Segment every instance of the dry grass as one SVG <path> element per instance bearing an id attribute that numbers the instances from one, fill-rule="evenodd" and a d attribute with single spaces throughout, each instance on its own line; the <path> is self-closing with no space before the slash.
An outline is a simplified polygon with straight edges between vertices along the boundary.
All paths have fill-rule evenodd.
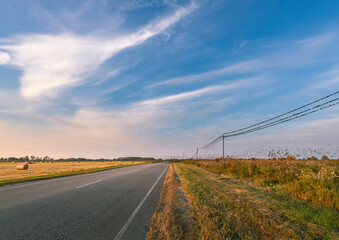
<path id="1" fill-rule="evenodd" d="M 156 240 L 161 239 L 166 240 L 170 240 L 189 239 L 189 217 L 187 205 L 183 194 L 180 190 L 180 184 L 173 166 L 172 163 L 168 171 L 157 207 L 152 217 L 150 225 L 149 230 L 146 237 L 147 240 Z"/>
<path id="2" fill-rule="evenodd" d="M 318 161 L 308 160 L 304 161 L 298 160 L 254 160 L 228 159 L 227 160 L 211 161 L 213 160 L 199 161 L 188 161 L 187 163 L 204 168 L 215 173 L 219 173 L 252 182 L 256 185 L 268 188 L 275 188 L 278 190 L 286 192 L 297 198 L 312 202 L 321 206 L 332 207 L 339 209 L 339 193 L 338 189 L 339 183 L 339 160 L 324 160 Z"/>
<path id="3" fill-rule="evenodd" d="M 125 161 L 121 162 L 97 162 L 93 161 L 91 162 L 66 162 L 40 163 L 40 162 L 33 164 L 29 164 L 28 170 L 16 170 L 16 166 L 21 163 L 12 163 L 0 162 L 0 181 L 5 180 L 30 177 L 54 174 L 72 172 L 90 169 L 110 167 L 121 165 L 128 165 L 141 164 L 146 162 L 129 162 Z"/>
<path id="4" fill-rule="evenodd" d="M 275 189 L 268 189 L 249 182 L 223 175 L 216 174 L 194 166 L 186 164 L 175 164 L 177 170 L 188 198 L 192 211 L 193 223 L 192 234 L 189 239 L 260 239 L 338 239 L 339 235 L 339 228 L 338 221 L 339 215 L 337 210 L 322 206 L 318 206 L 304 200 L 291 198 L 290 195 L 282 193 Z"/>

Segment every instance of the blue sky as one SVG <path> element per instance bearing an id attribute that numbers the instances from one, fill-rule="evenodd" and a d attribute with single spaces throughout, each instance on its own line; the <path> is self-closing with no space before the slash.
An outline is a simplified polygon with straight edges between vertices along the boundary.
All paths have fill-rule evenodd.
<path id="1" fill-rule="evenodd" d="M 284 112 L 339 90 L 339 1 L 238 1 L 234 0 L 222 1 L 157 1 L 108 1 L 104 0 L 70 1 L 26 1 L 12 0 L 0 2 L 0 152 L 1 156 L 46 155 L 54 157 L 100 157 L 137 156 L 174 157 L 191 156 L 197 147 L 208 143 L 223 132 L 246 126 Z M 227 154 L 240 156 L 265 155 L 270 149 L 287 148 L 291 153 L 324 154 L 338 156 L 339 115 L 337 106 L 293 122 L 248 135 L 231 139 L 227 143 Z M 220 156 L 220 145 L 200 154 L 206 156 Z"/>

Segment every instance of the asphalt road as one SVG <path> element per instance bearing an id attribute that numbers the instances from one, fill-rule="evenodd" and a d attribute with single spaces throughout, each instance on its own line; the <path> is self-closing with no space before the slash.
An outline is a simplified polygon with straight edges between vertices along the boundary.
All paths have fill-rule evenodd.
<path id="1" fill-rule="evenodd" d="M 148 225 L 157 203 L 168 167 L 167 163 L 158 163 L 133 166 L 87 174 L 18 184 L 0 187 L 0 239 L 91 239 L 95 240 L 104 239 L 129 239 L 133 240 L 144 239 L 148 229 Z"/>

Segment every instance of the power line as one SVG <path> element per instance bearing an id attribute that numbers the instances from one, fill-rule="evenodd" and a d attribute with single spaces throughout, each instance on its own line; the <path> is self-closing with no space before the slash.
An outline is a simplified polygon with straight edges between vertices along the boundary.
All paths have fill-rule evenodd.
<path id="1" fill-rule="evenodd" d="M 273 126 L 286 122 L 290 121 L 294 119 L 302 117 L 318 111 L 323 110 L 329 107 L 339 104 L 339 102 L 338 102 L 328 105 L 331 102 L 338 100 L 338 98 L 331 101 L 319 105 L 307 110 L 294 114 L 291 116 L 272 122 L 255 128 L 249 129 L 245 131 L 240 132 L 226 135 L 224 134 L 220 136 L 208 144 L 202 147 L 203 148 L 209 148 L 213 146 L 219 142 L 224 138 L 225 138 L 246 134 L 252 132 L 257 131 Z M 316 108 L 320 108 L 315 110 L 311 111 L 310 110 Z M 323 106 L 325 107 L 320 107 Z"/>
<path id="2" fill-rule="evenodd" d="M 328 107 L 320 108 L 321 107 L 324 106 L 329 105 L 328 108 L 329 107 L 332 106 L 337 105 L 335 104 L 331 104 L 330 106 L 329 104 L 338 100 L 339 100 L 339 98 L 335 98 L 337 99 L 334 99 L 324 103 L 302 111 L 289 116 L 272 122 L 266 124 L 261 126 L 244 131 L 239 132 L 234 134 L 223 134 L 224 137 L 228 137 L 232 136 L 241 135 L 247 133 L 248 131 L 253 132 L 253 130 L 259 130 L 285 122 L 304 116 L 324 109 Z M 315 111 L 311 111 L 312 109 L 316 109 L 321 108 L 319 109 Z"/>
<path id="3" fill-rule="evenodd" d="M 309 108 L 305 110 L 286 116 L 291 113 L 295 112 L 306 107 L 331 97 L 339 93 L 338 91 L 324 97 L 302 106 L 264 121 L 251 125 L 247 127 L 232 131 L 223 134 L 209 143 L 200 148 L 206 149 L 211 147 L 215 145 L 225 138 L 233 137 L 257 131 L 277 125 L 311 114 L 325 109 L 333 106 L 339 104 L 339 98 L 336 98 Z M 280 118 L 284 116 L 287 117 Z"/>
<path id="4" fill-rule="evenodd" d="M 270 127 L 283 123 L 305 116 L 318 111 L 323 110 L 329 107 L 339 104 L 339 101 L 329 105 L 329 103 L 330 103 L 339 99 L 339 97 L 335 99 L 327 102 L 316 106 L 298 113 L 294 114 L 290 116 L 270 123 L 254 128 L 232 134 L 227 134 L 229 135 L 224 134 L 220 136 L 208 144 L 202 147 L 203 149 L 209 148 L 213 146 L 219 142 L 224 138 L 227 138 L 240 135 L 246 134 L 248 133 L 257 131 Z M 309 110 L 315 109 L 317 109 L 315 110 L 311 111 Z M 315 108 L 320 108 L 318 109 Z"/>
<path id="5" fill-rule="evenodd" d="M 231 135 L 224 136 L 225 138 L 235 136 L 241 135 L 252 132 L 257 131 L 273 126 L 286 122 L 302 117 L 308 115 L 325 109 L 333 106 L 339 104 L 339 101 L 334 103 L 323 107 L 316 110 L 310 111 L 312 112 L 305 113 L 301 115 L 296 116 L 292 118 L 286 119 L 287 120 L 277 122 L 277 123 L 264 125 L 264 126 L 253 129 L 248 130 L 245 132 L 243 132 Z"/>
<path id="6" fill-rule="evenodd" d="M 268 122 L 275 119 L 279 118 L 288 114 L 294 112 L 303 108 L 311 105 L 315 103 L 319 102 L 323 100 L 331 97 L 339 93 L 339 91 L 338 91 L 324 97 L 307 104 L 306 104 L 302 106 L 287 112 L 274 117 L 258 123 L 251 125 L 247 127 L 236 130 L 229 132 L 223 134 L 227 134 L 234 133 L 236 132 L 248 129 L 252 127 L 260 125 L 260 124 Z"/>
<path id="7" fill-rule="evenodd" d="M 223 136 L 222 134 L 221 136 L 220 136 L 211 142 L 207 144 L 202 147 L 201 148 L 201 149 L 208 148 L 212 147 L 213 146 L 222 140 Z"/>
<path id="8" fill-rule="evenodd" d="M 303 111 L 294 114 L 284 118 L 266 124 L 255 128 L 249 129 L 250 127 L 243 128 L 243 129 L 247 129 L 249 130 L 238 132 L 241 130 L 237 131 L 228 132 L 234 134 L 229 134 L 225 133 L 214 140 L 208 144 L 207 144 L 201 148 L 209 148 L 220 142 L 223 138 L 231 137 L 241 135 L 252 132 L 261 130 L 262 129 L 277 125 L 278 124 L 292 120 L 301 117 L 300 115 L 304 116 L 309 114 L 303 114 L 313 109 L 315 109 L 328 104 L 339 99 L 339 98 L 337 98 L 322 104 L 313 107 Z M 256 126 L 260 124 L 255 124 L 251 126 Z M 269 121 L 264 121 L 260 123 L 267 122 Z M 278 116 L 284 116 L 282 115 L 284 114 L 280 115 Z M 277 119 L 275 118 L 277 117 L 273 118 L 271 119 Z M 312 113 L 315 112 L 314 110 Z"/>

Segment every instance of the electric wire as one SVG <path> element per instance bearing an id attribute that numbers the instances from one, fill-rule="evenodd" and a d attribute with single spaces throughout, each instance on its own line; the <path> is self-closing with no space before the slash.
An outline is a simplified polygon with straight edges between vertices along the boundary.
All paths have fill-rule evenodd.
<path id="1" fill-rule="evenodd" d="M 245 132 L 239 133 L 238 133 L 231 135 L 225 136 L 225 138 L 241 135 L 252 132 L 257 131 L 273 126 L 290 121 L 307 115 L 320 111 L 333 106 L 339 104 L 339 101 L 330 105 L 325 106 L 319 109 L 311 111 L 312 112 L 305 113 L 301 115 L 290 118 L 286 120 L 282 121 L 272 124 L 268 124 L 268 126 L 263 127 L 259 127 L 256 129 L 251 129 Z"/>
<path id="2" fill-rule="evenodd" d="M 253 132 L 257 131 L 277 125 L 311 114 L 339 104 L 339 101 L 336 102 L 339 98 L 336 98 L 309 108 L 305 110 L 295 113 L 291 115 L 285 116 L 289 114 L 321 101 L 331 97 L 339 93 L 338 91 L 324 97 L 302 106 L 294 109 L 285 113 L 261 122 L 251 125 L 247 127 L 232 131 L 224 133 L 209 143 L 199 148 L 204 149 L 210 148 L 220 142 L 223 138 L 227 138 L 242 135 Z M 272 120 L 276 120 L 273 123 Z M 284 116 L 287 117 L 280 118 Z"/>
<path id="3" fill-rule="evenodd" d="M 290 119 L 297 119 L 293 117 L 295 117 L 302 114 L 302 116 L 309 115 L 307 114 L 303 114 L 312 110 L 329 104 L 330 103 L 334 102 L 338 100 L 339 100 L 339 98 L 338 98 L 331 100 L 322 104 L 320 104 L 311 108 L 305 110 L 294 114 L 284 118 L 266 124 L 258 127 L 257 128 L 253 128 L 255 129 L 265 127 L 263 126 L 272 125 L 278 125 L 273 123 L 285 122 L 287 122 L 283 120 Z M 224 133 L 223 136 L 225 137 L 234 136 L 234 134 L 228 134 Z M 239 132 L 239 133 L 248 132 L 246 131 Z M 251 129 L 247 130 L 249 131 L 254 129 L 252 129 Z"/>
<path id="4" fill-rule="evenodd" d="M 220 136 L 210 143 L 202 147 L 203 149 L 209 148 L 213 146 L 222 140 L 223 136 L 225 138 L 242 135 L 245 134 L 252 132 L 257 131 L 273 126 L 299 118 L 318 111 L 322 110 L 335 105 L 339 103 L 339 102 L 329 105 L 328 104 L 339 99 L 339 97 L 335 99 L 327 102 L 316 106 L 311 108 L 284 118 L 267 124 L 254 128 L 244 131 L 232 134 L 224 135 Z M 320 108 L 319 109 L 309 112 L 310 110 L 318 108 Z"/>
<path id="5" fill-rule="evenodd" d="M 303 108 L 311 105 L 333 96 L 337 94 L 339 94 L 339 91 L 338 91 L 336 92 L 335 92 L 319 99 L 312 102 L 304 105 L 302 106 L 287 112 L 274 117 L 258 123 L 251 125 L 247 127 L 236 130 L 229 132 L 223 134 L 226 134 L 234 133 L 236 132 L 248 129 L 255 126 L 262 124 L 281 117 L 293 112 L 294 112 Z"/>

